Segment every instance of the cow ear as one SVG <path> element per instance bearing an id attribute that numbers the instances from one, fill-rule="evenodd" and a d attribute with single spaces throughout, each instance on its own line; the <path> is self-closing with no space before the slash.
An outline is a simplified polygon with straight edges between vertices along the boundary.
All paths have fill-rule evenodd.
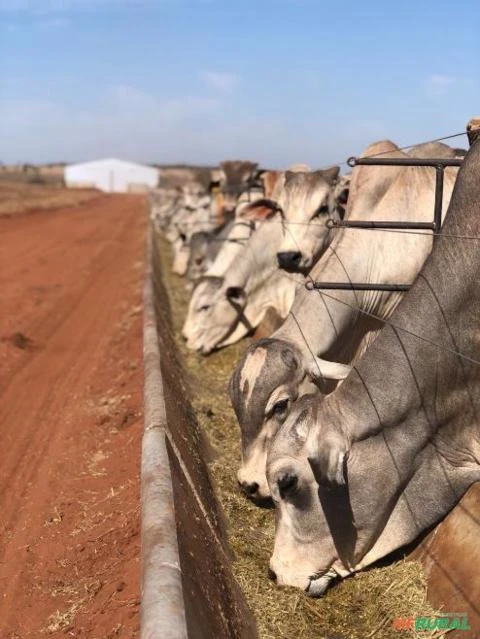
<path id="1" fill-rule="evenodd" d="M 309 361 L 306 368 L 307 372 L 312 379 L 323 379 L 342 380 L 346 378 L 351 371 L 351 366 L 335 362 L 328 361 L 318 357 L 313 357 L 313 359 Z"/>
<path id="2" fill-rule="evenodd" d="M 333 166 L 333 167 L 323 170 L 319 171 L 322 177 L 326 180 L 328 184 L 332 185 L 338 177 L 340 171 L 340 167 L 338 166 Z"/>
<path id="3" fill-rule="evenodd" d="M 249 205 L 242 210 L 238 217 L 240 219 L 263 221 L 270 218 L 276 214 L 279 210 L 278 204 L 272 200 L 262 198 Z"/>
<path id="4" fill-rule="evenodd" d="M 322 435 L 321 439 L 314 438 L 315 444 L 309 441 L 307 453 L 309 462 L 315 477 L 319 484 L 330 484 L 345 485 L 347 482 L 347 461 L 349 452 L 348 441 L 339 433 L 330 433 L 326 435 Z"/>
<path id="5" fill-rule="evenodd" d="M 227 298 L 230 302 L 236 306 L 239 306 L 243 308 L 246 304 L 247 298 L 245 291 L 242 287 L 234 286 L 229 286 L 226 290 L 225 294 Z"/>

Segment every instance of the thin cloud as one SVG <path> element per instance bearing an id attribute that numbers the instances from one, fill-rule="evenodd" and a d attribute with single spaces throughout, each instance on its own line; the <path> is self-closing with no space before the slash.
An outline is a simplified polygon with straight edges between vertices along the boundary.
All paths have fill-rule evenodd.
<path id="1" fill-rule="evenodd" d="M 233 73 L 210 71 L 201 71 L 201 77 L 205 85 L 211 88 L 225 92 L 231 92 L 238 84 L 240 80 L 239 76 Z"/>
<path id="2" fill-rule="evenodd" d="M 458 80 L 456 77 L 447 75 L 439 74 L 431 74 L 427 80 L 425 91 L 426 95 L 431 98 L 440 97 L 446 94 L 453 85 L 457 84 Z"/>
<path id="3" fill-rule="evenodd" d="M 155 0 L 43 0 L 40 4 L 38 0 L 0 0 L 0 13 L 30 13 L 36 15 L 44 15 L 60 13 L 66 13 L 74 11 L 87 11 L 104 7 L 109 8 L 128 6 L 132 6 L 140 4 L 155 4 Z"/>
<path id="4" fill-rule="evenodd" d="M 194 95 L 179 98 L 153 95 L 134 86 L 126 85 L 111 85 L 91 105 L 74 108 L 54 101 L 29 99 L 13 100 L 0 100 L 0 145 L 3 162 L 40 162 L 53 161 L 57 158 L 82 159 L 112 155 L 140 160 L 189 157 L 198 130 L 212 130 L 222 111 L 222 101 Z"/>
<path id="5" fill-rule="evenodd" d="M 50 29 L 60 29 L 70 27 L 71 23 L 70 19 L 65 17 L 51 17 L 53 18 L 38 20 L 35 24 L 40 27 Z"/>

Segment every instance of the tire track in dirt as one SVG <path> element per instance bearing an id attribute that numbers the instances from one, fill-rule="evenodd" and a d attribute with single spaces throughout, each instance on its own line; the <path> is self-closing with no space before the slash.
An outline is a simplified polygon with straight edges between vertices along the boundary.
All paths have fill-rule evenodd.
<path id="1" fill-rule="evenodd" d="M 49 308 L 39 311 L 29 306 L 24 314 L 27 330 L 39 345 L 35 351 L 21 353 L 10 367 L 8 383 L 0 396 L 0 428 L 3 444 L 0 459 L 0 507 L 2 512 L 0 562 L 0 584 L 3 596 L 0 600 L 0 637 L 37 637 L 44 626 L 48 609 L 53 610 L 58 601 L 46 601 L 49 593 L 38 594 L 42 603 L 27 622 L 18 606 L 23 597 L 29 597 L 42 584 L 51 582 L 51 555 L 60 556 L 72 542 L 65 529 L 62 538 L 55 532 L 49 544 L 45 529 L 46 514 L 61 497 L 73 509 L 78 491 L 69 488 L 74 480 L 82 479 L 86 457 L 94 459 L 103 440 L 109 444 L 104 432 L 99 432 L 99 441 L 90 441 L 86 433 L 96 433 L 88 407 L 90 389 L 97 386 L 103 373 L 101 365 L 118 373 L 109 355 L 122 343 L 122 336 L 130 322 L 121 322 L 123 316 L 135 320 L 128 314 L 133 304 L 131 290 L 134 285 L 138 296 L 143 276 L 138 266 L 143 257 L 144 206 L 142 197 L 124 196 L 110 199 L 100 207 L 86 205 L 79 215 L 37 214 L 29 219 L 8 220 L 20 233 L 7 230 L 4 234 L 19 244 L 22 261 L 15 264 L 12 259 L 2 275 L 4 290 L 12 289 L 13 296 L 6 308 L 14 316 L 22 287 L 28 291 L 29 272 L 35 276 L 39 256 L 46 260 L 43 270 L 43 278 L 61 273 L 66 293 L 53 295 Z M 130 471 L 123 469 L 122 481 L 136 480 L 139 457 L 130 461 Z M 115 458 L 112 454 L 111 475 L 105 479 L 106 486 L 114 485 Z M 104 388 L 115 387 L 115 380 L 102 380 Z M 93 482 L 96 493 L 101 487 L 101 474 Z M 36 237 L 34 249 L 30 233 Z M 141 351 L 139 347 L 137 356 L 139 366 Z M 136 388 L 138 399 L 142 389 Z M 130 504 L 133 511 L 138 504 Z M 24 634 L 17 634 L 22 626 Z M 78 458 L 75 444 L 78 440 Z"/>

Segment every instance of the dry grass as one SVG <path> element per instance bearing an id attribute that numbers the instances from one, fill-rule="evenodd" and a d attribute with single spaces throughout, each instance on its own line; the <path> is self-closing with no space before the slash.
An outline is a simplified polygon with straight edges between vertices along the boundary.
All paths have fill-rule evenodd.
<path id="1" fill-rule="evenodd" d="M 169 294 L 178 347 L 182 353 L 185 367 L 190 372 L 195 393 L 193 404 L 197 419 L 216 453 L 209 465 L 219 499 L 227 516 L 230 543 L 236 558 L 233 568 L 238 581 L 256 618 L 260 637 L 264 639 L 334 639 L 384 639 L 416 636 L 414 631 L 397 632 L 391 625 L 395 618 L 433 615 L 434 611 L 426 600 L 426 581 L 420 564 L 416 562 L 399 561 L 387 567 L 370 569 L 345 580 L 327 592 L 323 598 L 314 601 L 295 589 L 279 588 L 267 578 L 268 561 L 273 548 L 274 530 L 273 511 L 257 508 L 242 496 L 238 489 L 235 475 L 240 459 L 239 449 L 240 443 L 239 431 L 227 394 L 228 381 L 234 366 L 250 341 L 246 340 L 205 358 L 188 351 L 179 336 L 189 297 L 184 285 L 184 280 L 171 273 L 171 251 L 167 242 L 160 240 L 165 284 Z M 421 637 L 434 636 L 422 631 Z"/>
<path id="2" fill-rule="evenodd" d="M 13 181 L 0 180 L 0 215 L 14 215 L 23 212 L 33 210 L 40 210 L 75 206 L 99 196 L 99 192 L 94 190 L 70 189 L 58 186 L 31 184 Z"/>

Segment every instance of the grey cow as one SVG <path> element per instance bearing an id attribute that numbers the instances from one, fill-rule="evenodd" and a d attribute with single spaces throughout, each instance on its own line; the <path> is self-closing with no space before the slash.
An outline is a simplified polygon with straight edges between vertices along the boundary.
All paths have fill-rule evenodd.
<path id="1" fill-rule="evenodd" d="M 322 402 L 305 396 L 280 429 L 270 449 L 267 462 L 268 480 L 277 510 L 275 546 L 269 567 L 279 584 L 297 586 L 311 595 L 320 596 L 335 577 L 345 577 L 417 538 L 420 533 L 440 520 L 459 500 L 473 482 L 480 481 L 480 342 L 478 338 L 480 311 L 480 256 L 475 241 L 459 240 L 458 236 L 480 237 L 480 142 L 474 142 L 461 169 L 441 236 L 420 275 L 380 334 L 343 385 Z"/>

